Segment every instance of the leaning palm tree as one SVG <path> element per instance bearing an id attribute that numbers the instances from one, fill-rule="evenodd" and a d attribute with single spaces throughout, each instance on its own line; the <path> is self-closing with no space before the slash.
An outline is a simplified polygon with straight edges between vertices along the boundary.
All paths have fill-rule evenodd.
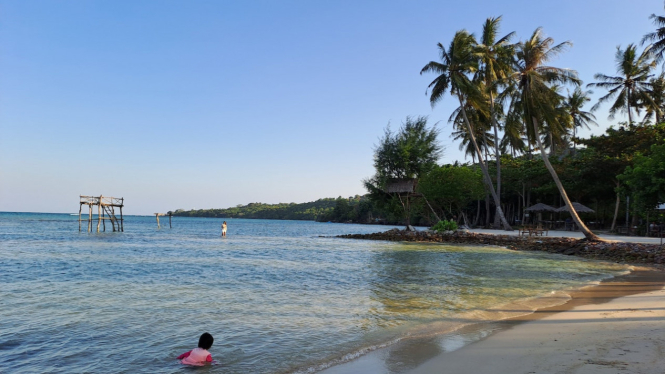
<path id="1" fill-rule="evenodd" d="M 577 77 L 577 73 L 572 70 L 547 66 L 543 65 L 572 44 L 566 42 L 553 46 L 554 39 L 542 37 L 542 28 L 537 28 L 529 39 L 518 44 L 515 72 L 512 77 L 517 82 L 521 112 L 527 125 L 527 135 L 531 141 L 535 141 L 541 153 L 545 165 L 551 175 L 572 218 L 588 240 L 601 240 L 598 236 L 591 232 L 579 217 L 570 200 L 556 172 L 550 162 L 540 137 L 541 132 L 540 125 L 545 122 L 551 127 L 559 122 L 557 118 L 558 113 L 557 104 L 563 99 L 551 85 L 571 83 L 578 86 L 581 82 Z"/>
<path id="2" fill-rule="evenodd" d="M 665 52 L 665 17 L 653 14 L 649 17 L 656 27 L 656 31 L 646 34 L 641 41 L 642 45 L 648 42 L 653 42 L 650 52 L 655 58 L 656 63 L 662 62 Z"/>
<path id="3" fill-rule="evenodd" d="M 494 139 L 499 139 L 498 131 L 499 129 L 495 100 L 498 96 L 497 92 L 499 84 L 505 81 L 506 77 L 510 74 L 512 66 L 511 62 L 514 52 L 514 45 L 510 44 L 510 39 L 516 34 L 513 32 L 509 33 L 501 38 L 498 37 L 501 16 L 493 18 L 487 18 L 483 26 L 481 38 L 475 48 L 477 54 L 480 59 L 480 66 L 478 72 L 479 78 L 483 83 L 485 97 L 489 104 L 489 117 L 491 125 L 494 131 Z M 499 142 L 497 140 L 494 145 L 494 154 L 496 161 L 496 190 L 500 205 L 501 191 L 501 162 Z M 499 223 L 495 218 L 495 224 Z"/>
<path id="4" fill-rule="evenodd" d="M 572 94 L 569 93 L 564 105 L 568 112 L 572 118 L 573 124 L 572 130 L 573 130 L 572 136 L 573 140 L 573 149 L 575 150 L 576 146 L 575 141 L 577 127 L 585 127 L 586 129 L 590 129 L 590 124 L 598 126 L 598 125 L 595 121 L 595 117 L 591 112 L 594 110 L 588 111 L 581 110 L 587 102 L 591 101 L 589 95 L 593 93 L 591 90 L 583 91 L 578 87 L 576 87 Z"/>
<path id="5" fill-rule="evenodd" d="M 652 104 L 653 100 L 649 97 L 649 89 L 651 85 L 649 81 L 651 71 L 657 63 L 650 57 L 649 46 L 638 56 L 635 44 L 629 44 L 624 51 L 618 46 L 615 56 L 618 76 L 610 76 L 599 73 L 593 77 L 601 82 L 589 83 L 587 87 L 598 87 L 609 90 L 608 94 L 600 98 L 598 102 L 592 107 L 592 111 L 598 108 L 600 104 L 610 101 L 616 96 L 616 99 L 609 111 L 609 118 L 613 119 L 617 111 L 627 112 L 629 120 L 629 125 L 633 123 L 632 111 L 634 111 L 639 114 L 638 102 Z"/>
<path id="6" fill-rule="evenodd" d="M 479 110 L 484 110 L 482 93 L 468 76 L 478 71 L 478 59 L 474 49 L 476 42 L 474 36 L 463 30 L 456 33 L 447 50 L 441 43 L 437 44 L 439 49 L 442 62 L 432 61 L 422 68 L 421 73 L 432 72 L 438 75 L 427 87 L 431 89 L 430 100 L 433 107 L 442 98 L 450 88 L 450 94 L 458 98 L 460 106 L 470 139 L 475 149 L 485 181 L 495 203 L 497 213 L 500 217 L 501 222 L 505 230 L 512 230 L 504 215 L 481 151 L 476 141 L 474 127 L 469 121 L 465 107 L 467 103 L 473 105 Z"/>

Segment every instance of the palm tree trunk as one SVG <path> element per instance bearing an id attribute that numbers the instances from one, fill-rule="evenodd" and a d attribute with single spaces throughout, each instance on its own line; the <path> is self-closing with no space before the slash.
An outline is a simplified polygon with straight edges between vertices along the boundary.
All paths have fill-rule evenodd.
<path id="1" fill-rule="evenodd" d="M 632 122 L 632 118 L 630 102 L 631 95 L 630 88 L 628 88 L 627 91 L 626 105 L 627 105 L 629 121 L 629 125 L 631 125 L 633 121 Z"/>
<path id="2" fill-rule="evenodd" d="M 618 191 L 616 194 L 616 198 L 615 209 L 610 232 L 614 232 L 616 227 L 616 222 L 618 217 L 620 202 L 620 195 Z M 617 183 L 617 188 L 619 187 L 619 183 Z"/>
<path id="3" fill-rule="evenodd" d="M 502 203 L 501 202 L 501 167 L 499 147 L 498 134 L 498 125 L 495 118 L 494 113 L 494 107 L 493 94 L 490 89 L 489 97 L 490 99 L 490 118 L 493 126 L 495 138 L 494 143 L 497 172 L 496 173 L 496 188 L 498 200 L 498 204 Z M 495 225 L 499 223 L 496 214 L 495 216 Z"/>
<path id="4" fill-rule="evenodd" d="M 480 216 L 480 200 L 477 200 L 477 207 L 476 216 L 474 217 L 474 221 L 473 225 L 475 228 L 478 224 Z"/>
<path id="5" fill-rule="evenodd" d="M 458 97 L 467 129 L 469 132 L 470 139 L 471 139 L 479 159 L 479 164 L 484 175 L 486 184 L 490 190 L 496 206 L 497 212 L 500 216 L 501 222 L 503 226 L 506 231 L 511 231 L 513 230 L 507 221 L 504 215 L 495 190 L 488 171 L 486 166 L 482 157 L 482 153 L 478 146 L 473 129 L 468 119 L 464 105 L 464 104 L 460 95 Z"/>
<path id="6" fill-rule="evenodd" d="M 489 228 L 490 226 L 490 214 L 491 210 L 490 205 L 489 193 L 486 193 L 485 204 L 485 214 L 486 212 L 485 218 L 485 222 L 484 226 L 485 228 Z"/>
<path id="7" fill-rule="evenodd" d="M 564 201 L 568 210 L 577 226 L 589 241 L 604 241 L 590 230 L 581 219 L 574 208 L 556 172 L 552 166 L 543 147 L 539 134 L 540 134 L 539 129 L 538 122 L 534 116 L 532 119 L 535 137 L 538 143 L 544 163 L 551 175 L 560 193 L 561 197 Z"/>

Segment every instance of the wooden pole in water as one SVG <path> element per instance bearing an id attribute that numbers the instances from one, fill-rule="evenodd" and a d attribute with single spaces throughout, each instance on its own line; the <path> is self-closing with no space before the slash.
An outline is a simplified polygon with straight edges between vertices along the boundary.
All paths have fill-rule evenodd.
<path id="1" fill-rule="evenodd" d="M 78 218 L 79 220 L 79 233 L 81 230 L 81 216 L 82 204 L 80 203 Z"/>
<path id="2" fill-rule="evenodd" d="M 119 209 L 120 209 L 120 223 L 119 225 L 120 231 L 124 232 L 124 223 L 122 209 L 122 204 Z"/>
<path id="3" fill-rule="evenodd" d="M 101 206 L 102 196 L 100 195 L 97 207 L 98 207 L 98 220 L 97 231 L 99 234 L 100 230 L 101 218 L 102 211 Z"/>
<path id="4" fill-rule="evenodd" d="M 172 219 L 172 214 L 169 214 L 169 225 L 171 229 L 172 227 L 171 221 Z"/>
<path id="5" fill-rule="evenodd" d="M 91 232 L 92 230 L 92 204 L 89 204 L 89 209 L 88 226 L 88 232 Z"/>
<path id="6" fill-rule="evenodd" d="M 113 229 L 113 232 L 117 231 L 116 230 L 116 222 L 114 208 L 115 207 L 111 206 L 111 221 Z"/>
<path id="7" fill-rule="evenodd" d="M 154 214 L 156 215 L 157 227 L 159 230 L 160 228 L 159 215 L 158 213 Z"/>
<path id="8" fill-rule="evenodd" d="M 105 213 L 105 208 L 106 207 L 102 206 L 102 213 L 101 213 L 103 228 L 104 233 L 105 231 L 105 220 L 106 222 Z"/>

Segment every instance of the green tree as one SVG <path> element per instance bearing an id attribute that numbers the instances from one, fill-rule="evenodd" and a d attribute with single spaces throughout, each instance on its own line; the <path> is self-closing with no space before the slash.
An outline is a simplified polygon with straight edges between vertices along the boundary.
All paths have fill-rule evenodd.
<path id="1" fill-rule="evenodd" d="M 650 58 L 648 46 L 642 53 L 638 55 L 635 44 L 629 44 L 624 51 L 618 46 L 615 56 L 618 76 L 610 76 L 599 73 L 594 75 L 594 78 L 600 81 L 588 84 L 589 87 L 597 87 L 605 89 L 609 91 L 606 95 L 600 98 L 598 102 L 592 107 L 592 111 L 598 108 L 600 104 L 610 101 L 616 97 L 609 111 L 609 118 L 612 120 L 617 112 L 626 113 L 628 114 L 629 123 L 633 123 L 632 111 L 639 115 L 639 110 L 638 103 L 649 104 L 654 104 L 649 94 L 651 71 L 655 66 L 655 61 Z"/>
<path id="2" fill-rule="evenodd" d="M 519 154 L 524 153 L 527 147 L 527 144 L 523 134 L 524 125 L 520 114 L 513 110 L 509 110 L 509 111 L 505 118 L 504 125 L 504 135 L 501 141 L 502 152 L 507 153 L 509 148 L 512 157 L 515 157 Z"/>
<path id="3" fill-rule="evenodd" d="M 565 97 L 560 94 L 561 86 L 553 85 L 550 89 L 554 92 L 551 96 L 552 112 L 552 116 L 543 119 L 540 136 L 544 147 L 550 150 L 549 156 L 559 154 L 562 149 L 569 149 L 569 138 L 568 130 L 572 130 L 573 126 L 573 120 L 565 104 Z"/>
<path id="4" fill-rule="evenodd" d="M 665 124 L 660 124 L 653 126 L 640 126 L 632 125 L 621 126 L 617 129 L 611 127 L 606 130 L 605 134 L 598 136 L 592 136 L 588 139 L 581 139 L 581 143 L 593 152 L 588 161 L 589 168 L 600 172 L 603 177 L 611 176 L 611 181 L 614 185 L 616 194 L 615 208 L 611 228 L 612 232 L 615 229 L 624 182 L 618 176 L 624 172 L 634 162 L 634 158 L 637 154 L 648 155 L 652 145 L 665 140 Z M 602 184 L 605 178 L 591 177 L 587 179 Z"/>
<path id="5" fill-rule="evenodd" d="M 471 103 L 476 109 L 483 110 L 483 94 L 468 76 L 478 71 L 478 60 L 475 48 L 477 44 L 474 37 L 465 30 L 461 30 L 456 33 L 447 50 L 441 43 L 437 43 L 442 62 L 431 61 L 421 69 L 421 74 L 431 72 L 438 75 L 428 86 L 431 90 L 430 101 L 433 106 L 442 99 L 449 89 L 452 96 L 456 96 L 459 102 L 464 121 L 467 127 L 467 132 L 476 152 L 487 187 L 491 194 L 504 229 L 512 230 L 503 213 L 498 196 L 493 184 L 483 157 L 482 152 L 476 141 L 474 126 L 470 123 L 465 106 L 467 102 Z"/>
<path id="6" fill-rule="evenodd" d="M 485 189 L 482 175 L 478 169 L 465 165 L 454 164 L 437 167 L 421 178 L 417 189 L 425 196 L 432 207 L 442 213 L 444 220 L 447 214 L 451 216 L 457 212 L 464 217 L 464 209 L 471 201 L 482 199 L 485 194 Z"/>
<path id="7" fill-rule="evenodd" d="M 553 46 L 554 39 L 542 37 L 542 29 L 537 28 L 528 40 L 518 43 L 517 62 L 513 79 L 518 83 L 520 107 L 528 130 L 531 126 L 530 138 L 536 141 L 546 167 L 550 173 L 573 219 L 588 240 L 601 240 L 598 236 L 591 232 L 581 219 L 575 210 L 556 172 L 552 166 L 540 138 L 540 124 L 544 122 L 549 123 L 551 132 L 554 124 L 558 123 L 558 117 L 557 104 L 561 101 L 561 97 L 551 86 L 555 84 L 564 84 L 571 83 L 576 85 L 580 84 L 576 71 L 543 65 L 570 46 L 571 42 L 564 42 Z"/>
<path id="8" fill-rule="evenodd" d="M 654 210 L 659 203 L 665 202 L 665 144 L 652 144 L 649 156 L 638 154 L 636 155 L 633 166 L 628 166 L 624 172 L 618 177 L 626 183 L 635 202 L 642 210 L 649 211 Z"/>
<path id="9" fill-rule="evenodd" d="M 483 154 L 488 155 L 490 150 L 494 145 L 494 136 L 488 132 L 490 128 L 490 122 L 488 117 L 481 111 L 477 110 L 471 105 L 467 103 L 466 108 L 466 112 L 467 116 L 474 125 L 473 128 L 475 131 L 474 137 Z M 449 119 L 454 125 L 455 130 L 451 133 L 451 137 L 455 140 L 460 141 L 459 150 L 464 150 L 466 156 L 470 156 L 475 163 L 476 157 L 476 151 L 465 123 L 461 108 L 458 107 L 454 110 Z"/>
<path id="10" fill-rule="evenodd" d="M 564 105 L 572 119 L 573 123 L 572 131 L 573 130 L 572 138 L 573 136 L 573 148 L 576 149 L 576 128 L 581 127 L 590 128 L 589 124 L 598 125 L 595 121 L 595 117 L 591 112 L 594 110 L 588 111 L 584 111 L 583 108 L 585 104 L 591 100 L 589 95 L 593 93 L 592 91 L 583 91 L 578 87 L 570 94 L 569 94 Z"/>
<path id="11" fill-rule="evenodd" d="M 400 194 L 390 194 L 385 191 L 387 186 L 393 179 L 403 179 L 416 180 L 434 168 L 443 151 L 437 140 L 438 130 L 434 127 L 427 129 L 427 117 L 421 116 L 414 119 L 407 117 L 406 121 L 395 134 L 387 127 L 384 134 L 374 152 L 374 165 L 376 172 L 373 177 L 364 181 L 364 185 L 370 193 L 370 197 L 380 205 L 387 208 L 395 206 L 394 201 L 398 200 L 403 210 L 403 215 L 407 225 L 410 226 L 411 210 L 411 197 L 409 193 L 404 196 Z"/>
<path id="12" fill-rule="evenodd" d="M 651 52 L 655 57 L 657 63 L 663 60 L 663 55 L 665 52 L 665 17 L 653 14 L 649 17 L 657 28 L 654 32 L 648 33 L 644 36 L 641 42 L 643 46 L 646 42 L 652 42 Z"/>
<path id="13" fill-rule="evenodd" d="M 645 103 L 646 114 L 644 120 L 647 121 L 654 117 L 657 124 L 661 123 L 663 120 L 663 114 L 665 110 L 665 73 L 661 73 L 658 77 L 651 78 L 650 83 L 651 86 L 649 91 L 649 95 L 652 100 L 650 103 Z"/>

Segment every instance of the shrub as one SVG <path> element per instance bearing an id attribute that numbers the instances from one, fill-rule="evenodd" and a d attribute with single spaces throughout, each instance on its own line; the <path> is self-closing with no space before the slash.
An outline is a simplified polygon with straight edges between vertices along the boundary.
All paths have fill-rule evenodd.
<path id="1" fill-rule="evenodd" d="M 451 219 L 452 220 L 442 220 L 440 221 L 432 227 L 432 229 L 438 232 L 450 231 L 454 231 L 458 229 L 458 226 L 456 222 Z"/>

